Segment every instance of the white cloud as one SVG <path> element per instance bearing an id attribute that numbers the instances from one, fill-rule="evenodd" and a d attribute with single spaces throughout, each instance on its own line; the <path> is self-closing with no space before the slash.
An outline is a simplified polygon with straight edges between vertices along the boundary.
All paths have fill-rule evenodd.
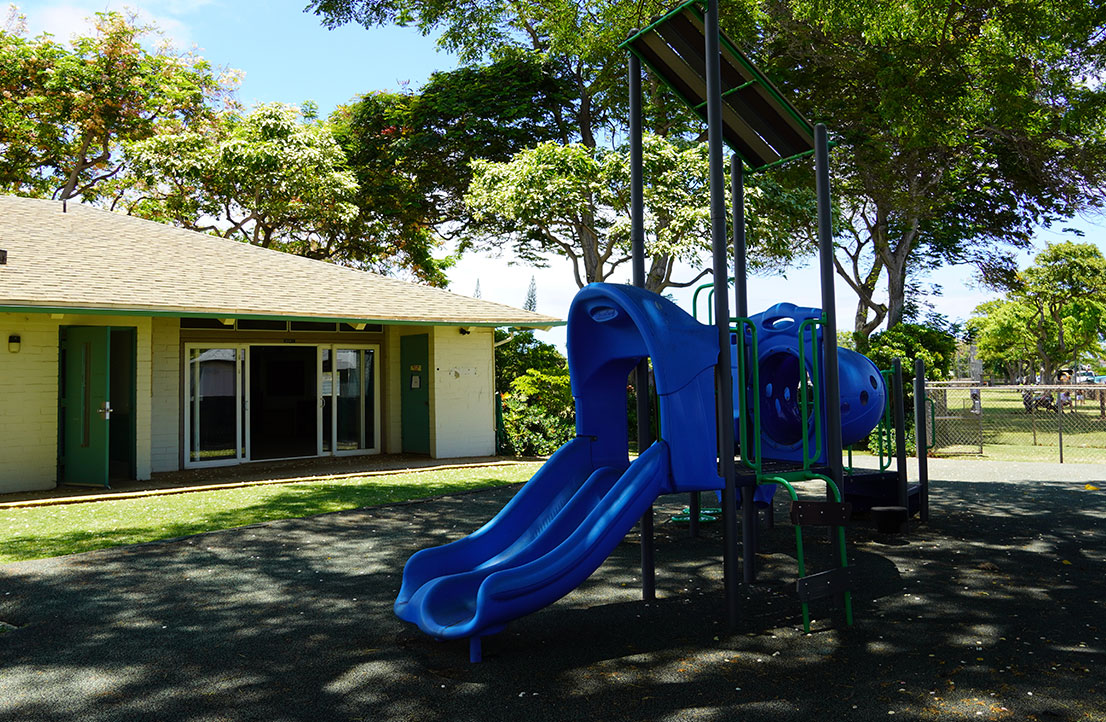
<path id="1" fill-rule="evenodd" d="M 166 0 L 150 2 L 119 2 L 115 0 L 105 0 L 99 3 L 68 3 L 38 4 L 28 7 L 20 6 L 20 11 L 26 16 L 28 32 L 32 37 L 44 32 L 52 34 L 58 41 L 70 41 L 73 36 L 90 33 L 95 13 L 110 11 L 135 14 L 140 24 L 157 26 L 172 46 L 181 49 L 189 49 L 193 43 L 190 25 L 180 16 L 189 14 L 212 0 Z"/>

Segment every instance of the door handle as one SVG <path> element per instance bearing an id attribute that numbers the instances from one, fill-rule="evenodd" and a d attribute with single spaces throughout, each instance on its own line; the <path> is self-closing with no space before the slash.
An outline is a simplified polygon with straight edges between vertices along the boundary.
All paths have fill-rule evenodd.
<path id="1" fill-rule="evenodd" d="M 110 401 L 105 400 L 97 411 L 100 415 L 103 420 L 109 420 L 112 412 Z"/>

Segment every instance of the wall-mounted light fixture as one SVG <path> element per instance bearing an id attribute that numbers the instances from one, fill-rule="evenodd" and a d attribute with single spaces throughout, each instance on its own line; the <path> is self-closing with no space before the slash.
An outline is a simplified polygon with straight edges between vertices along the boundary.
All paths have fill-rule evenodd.
<path id="1" fill-rule="evenodd" d="M 0 265 L 7 265 L 7 251 L 3 249 L 0 249 Z"/>
<path id="2" fill-rule="evenodd" d="M 469 329 L 462 327 L 459 330 L 460 335 L 468 335 L 471 333 Z"/>
<path id="3" fill-rule="evenodd" d="M 13 334 L 8 336 L 8 351 L 11 353 L 19 353 L 21 346 L 21 336 Z"/>

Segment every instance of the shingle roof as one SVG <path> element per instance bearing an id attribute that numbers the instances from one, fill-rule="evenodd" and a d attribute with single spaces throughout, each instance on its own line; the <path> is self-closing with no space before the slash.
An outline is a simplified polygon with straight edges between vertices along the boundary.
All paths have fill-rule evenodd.
<path id="1" fill-rule="evenodd" d="M 72 203 L 63 214 L 61 202 L 0 195 L 0 249 L 7 250 L 7 263 L 0 266 L 0 310 L 19 308 L 91 310 L 177 315 L 260 316 L 375 322 L 413 322 L 470 325 L 545 326 L 560 324 L 559 319 L 399 280 Z"/>

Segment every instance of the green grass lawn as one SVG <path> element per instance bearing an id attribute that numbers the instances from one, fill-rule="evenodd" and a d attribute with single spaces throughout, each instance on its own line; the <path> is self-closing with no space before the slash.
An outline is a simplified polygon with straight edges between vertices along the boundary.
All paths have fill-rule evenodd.
<path id="1" fill-rule="evenodd" d="M 538 463 L 521 463 L 513 465 L 424 471 L 395 475 L 368 476 L 339 480 L 258 486 L 150 497 L 0 510 L 0 563 L 45 558 L 224 529 L 278 519 L 293 518 L 504 485 L 528 480 L 538 468 Z"/>

